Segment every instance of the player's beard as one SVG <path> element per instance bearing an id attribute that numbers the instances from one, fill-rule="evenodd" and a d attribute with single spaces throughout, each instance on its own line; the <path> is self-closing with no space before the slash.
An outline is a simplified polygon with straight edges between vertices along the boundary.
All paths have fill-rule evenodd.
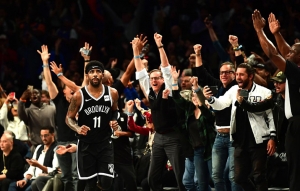
<path id="1" fill-rule="evenodd" d="M 90 79 L 90 84 L 94 87 L 96 88 L 100 86 L 101 82 L 101 80 L 97 78 L 93 78 L 91 81 Z M 93 79 L 97 79 L 97 81 L 93 81 L 95 80 Z"/>

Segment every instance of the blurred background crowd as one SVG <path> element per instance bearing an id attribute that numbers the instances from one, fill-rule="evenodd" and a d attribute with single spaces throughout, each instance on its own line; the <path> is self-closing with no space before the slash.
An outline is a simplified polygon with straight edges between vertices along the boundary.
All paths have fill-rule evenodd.
<path id="1" fill-rule="evenodd" d="M 132 51 L 130 42 L 136 34 L 144 34 L 149 37 L 150 50 L 148 54 L 149 69 L 156 68 L 160 65 L 157 50 L 153 41 L 152 35 L 156 32 L 163 35 L 165 47 L 170 64 L 182 69 L 188 68 L 190 55 L 193 51 L 193 44 L 202 44 L 202 58 L 207 68 L 218 77 L 218 63 L 222 62 L 218 56 L 214 47 L 204 20 L 207 16 L 212 22 L 213 28 L 224 50 L 231 50 L 228 40 L 229 33 L 238 36 L 240 45 L 241 43 L 247 56 L 254 52 L 265 58 L 261 49 L 252 24 L 251 15 L 254 9 L 259 9 L 266 20 L 270 12 L 273 12 L 281 23 L 281 33 L 290 45 L 300 37 L 300 13 L 296 11 L 300 6 L 300 0 L 158 0 L 30 0 L 0 0 L 0 83 L 6 92 L 16 92 L 16 97 L 20 97 L 27 85 L 32 85 L 36 88 L 42 89 L 42 62 L 37 52 L 43 44 L 47 44 L 51 52 L 50 60 L 63 65 L 65 76 L 80 85 L 83 78 L 83 61 L 79 53 L 79 49 L 85 42 L 89 42 L 93 47 L 92 59 L 99 60 L 105 64 L 107 68 L 115 67 L 113 75 L 118 76 L 127 66 L 132 58 Z M 273 38 L 267 26 L 266 28 L 267 35 Z"/>

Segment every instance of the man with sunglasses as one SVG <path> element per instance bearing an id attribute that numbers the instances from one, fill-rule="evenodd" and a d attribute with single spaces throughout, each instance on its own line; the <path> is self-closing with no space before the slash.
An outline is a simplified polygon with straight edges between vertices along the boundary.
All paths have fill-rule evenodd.
<path id="1" fill-rule="evenodd" d="M 234 178 L 234 161 L 233 157 L 234 151 L 234 147 L 232 147 L 232 141 L 230 141 L 230 126 L 231 106 L 219 111 L 215 111 L 215 117 L 216 123 L 217 133 L 213 147 L 212 154 L 212 177 L 216 191 L 226 191 L 226 186 L 224 177 L 226 165 L 229 165 L 229 178 L 231 185 L 231 190 L 234 191 L 241 190 L 240 186 L 235 183 Z M 196 54 L 196 66 L 193 70 L 195 71 L 198 78 L 198 82 L 200 86 L 204 87 L 203 93 L 211 93 L 209 86 L 217 86 L 218 92 L 213 96 L 218 97 L 223 95 L 233 86 L 237 84 L 235 80 L 235 68 L 233 64 L 229 62 L 224 62 L 220 67 L 220 75 L 219 80 L 210 75 L 203 65 L 201 55 L 201 50 L 202 46 L 199 44 L 194 45 L 194 50 Z M 238 46 L 237 42 L 234 40 L 233 47 Z"/>

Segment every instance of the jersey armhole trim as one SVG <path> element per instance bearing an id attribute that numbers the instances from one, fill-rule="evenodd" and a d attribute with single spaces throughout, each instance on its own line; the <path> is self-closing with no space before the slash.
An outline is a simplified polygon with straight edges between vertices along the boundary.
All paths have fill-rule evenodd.
<path id="1" fill-rule="evenodd" d="M 78 111 L 79 113 L 81 111 L 84 103 L 84 98 L 82 90 L 80 89 L 79 91 L 81 95 L 81 103 L 80 107 Z"/>

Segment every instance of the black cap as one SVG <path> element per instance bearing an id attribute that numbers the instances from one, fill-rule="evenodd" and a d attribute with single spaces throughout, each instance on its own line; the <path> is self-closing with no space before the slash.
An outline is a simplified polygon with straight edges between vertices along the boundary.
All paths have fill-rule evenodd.
<path id="1" fill-rule="evenodd" d="M 286 81 L 286 77 L 284 73 L 281 71 L 279 72 L 278 72 L 276 76 L 271 78 L 272 81 L 280 82 L 281 83 Z"/>

